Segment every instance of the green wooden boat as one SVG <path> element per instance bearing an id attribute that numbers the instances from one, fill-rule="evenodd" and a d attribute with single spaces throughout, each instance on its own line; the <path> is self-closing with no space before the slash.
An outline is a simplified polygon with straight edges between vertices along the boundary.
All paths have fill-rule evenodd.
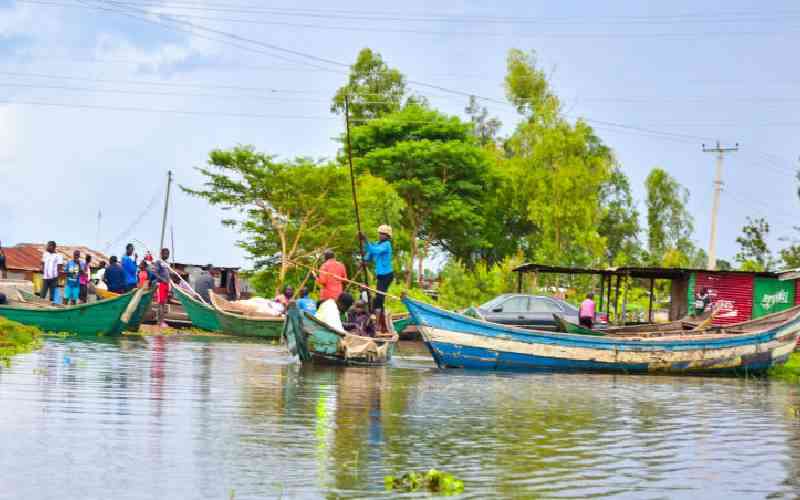
<path id="1" fill-rule="evenodd" d="M 221 328 L 221 332 L 229 335 L 255 337 L 278 340 L 282 337 L 284 317 L 261 317 L 253 315 L 248 315 L 231 312 L 230 302 L 210 291 L 210 296 L 216 316 Z"/>
<path id="2" fill-rule="evenodd" d="M 338 364 L 360 366 L 379 366 L 384 365 L 391 361 L 398 339 L 397 334 L 393 332 L 392 337 L 366 337 L 336 330 L 307 312 L 302 313 L 293 303 L 289 308 L 283 332 L 290 353 L 298 355 L 299 359 L 304 362 L 310 361 L 327 364 Z"/>
<path id="3" fill-rule="evenodd" d="M 32 304 L 28 305 L 0 305 L 0 316 L 23 324 L 35 326 L 47 332 L 65 332 L 82 336 L 115 335 L 120 334 L 125 326 L 122 318 L 134 296 L 133 291 L 113 299 L 71 306 L 57 307 L 51 307 Z"/>
<path id="4" fill-rule="evenodd" d="M 220 331 L 221 329 L 219 320 L 215 311 L 212 307 L 202 302 L 191 296 L 179 287 L 172 287 L 175 294 L 181 303 L 189 318 L 193 326 L 209 331 Z"/>
<path id="5" fill-rule="evenodd" d="M 552 314 L 557 326 L 557 331 L 564 333 L 597 336 L 606 336 L 603 332 L 590 329 L 565 320 L 560 314 Z"/>
<path id="6" fill-rule="evenodd" d="M 395 331 L 399 334 L 403 332 L 407 327 L 413 324 L 413 321 L 410 315 L 406 315 L 398 318 L 394 318 L 392 322 Z"/>
<path id="7" fill-rule="evenodd" d="M 126 330 L 130 332 L 138 332 L 142 322 L 147 313 L 150 309 L 156 288 L 151 286 L 150 288 L 137 290 L 134 298 L 129 306 L 136 307 L 126 324 Z"/>

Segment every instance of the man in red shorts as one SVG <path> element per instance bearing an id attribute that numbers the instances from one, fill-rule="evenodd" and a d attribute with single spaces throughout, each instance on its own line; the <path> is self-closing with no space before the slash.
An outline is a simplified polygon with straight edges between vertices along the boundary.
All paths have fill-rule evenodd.
<path id="1" fill-rule="evenodd" d="M 157 315 L 157 320 L 160 327 L 166 327 L 165 317 L 167 310 L 167 305 L 170 291 L 171 283 L 170 273 L 168 261 L 171 252 L 166 248 L 161 248 L 161 258 L 156 262 L 154 271 L 156 276 L 157 282 L 156 298 L 158 306 Z"/>

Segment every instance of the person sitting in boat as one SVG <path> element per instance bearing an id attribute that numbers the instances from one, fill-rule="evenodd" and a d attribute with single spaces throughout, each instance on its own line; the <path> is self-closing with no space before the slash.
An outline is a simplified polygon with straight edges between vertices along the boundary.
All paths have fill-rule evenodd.
<path id="1" fill-rule="evenodd" d="M 298 307 L 300 311 L 308 312 L 312 314 L 316 313 L 317 307 L 316 302 L 309 297 L 309 291 L 308 287 L 302 287 L 299 293 L 300 297 L 296 302 Z"/>
<path id="2" fill-rule="evenodd" d="M 369 313 L 366 301 L 358 300 L 352 309 L 347 312 L 347 319 L 343 324 L 344 330 L 358 335 L 374 337 L 376 333 L 375 322 L 374 316 Z"/>
<path id="3" fill-rule="evenodd" d="M 342 316 L 346 315 L 353 303 L 353 297 L 347 291 L 339 295 L 338 300 L 329 299 L 321 303 L 314 317 L 333 328 L 340 331 L 344 331 L 342 320 Z"/>
<path id="4" fill-rule="evenodd" d="M 592 329 L 595 315 L 595 304 L 593 299 L 594 295 L 591 291 L 586 295 L 586 299 L 580 304 L 579 313 L 579 324 L 587 328 Z"/>
<path id="5" fill-rule="evenodd" d="M 197 278 L 195 281 L 195 290 L 203 299 L 207 303 L 211 303 L 210 295 L 209 292 L 213 290 L 215 285 L 213 277 L 211 273 L 213 266 L 209 263 L 203 271 Z"/>

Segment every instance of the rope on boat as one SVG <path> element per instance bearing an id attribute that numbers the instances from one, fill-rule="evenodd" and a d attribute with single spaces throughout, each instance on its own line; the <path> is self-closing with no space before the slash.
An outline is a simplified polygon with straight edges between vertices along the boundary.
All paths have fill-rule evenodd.
<path id="1" fill-rule="evenodd" d="M 365 284 L 345 278 L 342 278 L 332 273 L 318 269 L 308 265 L 287 259 L 288 262 L 299 267 L 303 267 L 313 272 L 333 276 L 342 281 L 358 286 L 359 288 L 368 290 L 376 294 L 384 295 L 385 297 L 400 301 L 403 299 L 398 296 L 372 288 Z"/>

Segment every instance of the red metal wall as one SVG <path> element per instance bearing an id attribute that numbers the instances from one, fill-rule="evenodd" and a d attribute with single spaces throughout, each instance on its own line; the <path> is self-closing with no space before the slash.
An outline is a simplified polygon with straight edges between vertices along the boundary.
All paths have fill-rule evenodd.
<path id="1" fill-rule="evenodd" d="M 719 274 L 697 273 L 696 279 L 695 294 L 701 292 L 703 288 L 707 288 L 714 306 L 718 305 L 722 308 L 715 318 L 714 325 L 726 325 L 746 321 L 752 317 L 754 279 L 752 275 L 738 274 Z"/>
<path id="2" fill-rule="evenodd" d="M 796 280 L 795 281 L 795 291 L 796 289 L 795 295 L 795 299 L 794 304 L 796 305 L 800 305 L 800 279 Z M 800 343 L 800 338 L 798 338 L 798 343 Z"/>

